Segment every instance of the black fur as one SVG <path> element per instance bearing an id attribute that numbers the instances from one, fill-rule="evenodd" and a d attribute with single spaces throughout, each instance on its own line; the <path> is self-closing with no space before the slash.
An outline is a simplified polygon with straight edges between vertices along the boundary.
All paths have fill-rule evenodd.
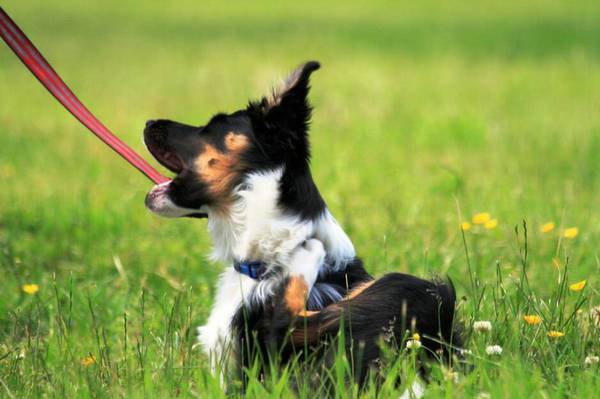
<path id="1" fill-rule="evenodd" d="M 238 363 L 242 368 L 248 367 L 258 355 L 266 365 L 273 360 L 287 362 L 295 354 L 305 359 L 307 347 L 311 353 L 327 350 L 323 344 L 335 339 L 341 327 L 345 332 L 347 354 L 352 360 L 355 376 L 359 384 L 364 382 L 369 370 L 375 368 L 380 357 L 380 340 L 384 340 L 401 350 L 408 333 L 418 332 L 426 354 L 431 357 L 435 354 L 448 359 L 451 351 L 449 344 L 460 345 L 460 339 L 454 328 L 455 291 L 451 282 L 429 281 L 405 274 L 393 273 L 376 280 L 356 297 L 330 304 L 320 311 L 307 317 L 293 315 L 287 308 L 283 299 L 288 280 L 283 281 L 272 298 L 259 306 L 246 306 L 239 310 L 233 322 L 236 340 Z M 341 279 L 351 281 L 351 275 Z M 353 287 L 358 287 L 362 283 L 358 282 Z"/>
<path id="2" fill-rule="evenodd" d="M 251 102 L 246 109 L 251 120 L 258 148 L 266 154 L 272 163 L 269 167 L 284 165 L 285 169 L 281 181 L 279 202 L 281 207 L 294 215 L 298 215 L 304 219 L 314 219 L 320 216 L 325 209 L 325 204 L 312 178 L 309 167 L 310 149 L 308 134 L 312 108 L 308 100 L 308 94 L 310 89 L 309 80 L 311 73 L 320 68 L 320 63 L 313 61 L 304 64 L 296 71 L 298 78 L 288 89 L 279 94 L 279 102 L 273 106 L 265 97 L 259 102 Z"/>

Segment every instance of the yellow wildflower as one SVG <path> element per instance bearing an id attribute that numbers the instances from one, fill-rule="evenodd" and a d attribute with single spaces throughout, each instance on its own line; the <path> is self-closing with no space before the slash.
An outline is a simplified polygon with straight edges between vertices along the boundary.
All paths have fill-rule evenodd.
<path id="1" fill-rule="evenodd" d="M 565 238 L 571 239 L 574 238 L 578 235 L 579 231 L 577 227 L 572 227 L 564 230 L 563 235 L 564 239 Z"/>
<path id="2" fill-rule="evenodd" d="M 416 341 L 420 341 L 420 335 L 418 333 L 415 333 L 412 335 L 412 339 Z"/>
<path id="3" fill-rule="evenodd" d="M 462 222 L 460 226 L 463 231 L 467 231 L 471 229 L 471 223 L 470 223 L 466 221 L 464 222 Z"/>
<path id="4" fill-rule="evenodd" d="M 536 315 L 527 315 L 523 316 L 523 318 L 526 323 L 530 325 L 537 325 L 541 323 L 542 319 L 540 316 Z"/>
<path id="5" fill-rule="evenodd" d="M 22 287 L 23 292 L 24 292 L 31 295 L 36 294 L 39 290 L 39 285 L 35 284 L 24 284 Z"/>
<path id="6" fill-rule="evenodd" d="M 577 292 L 582 291 L 586 284 L 586 280 L 581 280 L 583 281 L 580 281 L 570 285 L 569 288 L 572 291 Z"/>
<path id="7" fill-rule="evenodd" d="M 491 229 L 495 228 L 498 224 L 498 220 L 496 219 L 491 219 L 485 223 L 484 226 L 487 229 Z"/>
<path id="8" fill-rule="evenodd" d="M 96 360 L 94 356 L 93 355 L 89 355 L 82 359 L 80 363 L 84 366 L 86 367 L 92 365 L 96 363 Z"/>
<path id="9" fill-rule="evenodd" d="M 482 225 L 490 221 L 491 217 L 490 213 L 486 212 L 481 212 L 483 213 L 478 213 L 473 216 L 472 220 L 474 224 Z"/>
<path id="10" fill-rule="evenodd" d="M 554 230 L 555 226 L 555 223 L 553 222 L 548 222 L 544 224 L 543 224 L 540 229 L 542 233 L 548 233 Z"/>
<path id="11" fill-rule="evenodd" d="M 548 337 L 553 338 L 559 338 L 564 336 L 565 334 L 562 332 L 553 330 L 547 333 Z"/>

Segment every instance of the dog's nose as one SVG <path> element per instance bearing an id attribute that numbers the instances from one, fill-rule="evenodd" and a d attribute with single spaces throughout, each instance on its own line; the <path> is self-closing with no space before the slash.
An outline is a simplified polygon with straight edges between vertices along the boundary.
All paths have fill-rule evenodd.
<path id="1" fill-rule="evenodd" d="M 151 120 L 153 119 L 147 121 L 145 126 L 147 127 L 145 128 L 150 128 L 152 125 L 156 123 L 156 120 Z"/>

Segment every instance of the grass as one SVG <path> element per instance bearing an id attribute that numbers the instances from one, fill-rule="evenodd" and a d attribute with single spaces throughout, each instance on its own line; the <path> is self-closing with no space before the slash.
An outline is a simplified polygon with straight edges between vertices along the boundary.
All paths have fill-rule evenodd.
<path id="1" fill-rule="evenodd" d="M 599 303 L 600 181 L 600 26 L 598 2 L 487 2 L 351 3 L 218 3 L 86 2 L 28 2 L 8 0 L 3 4 L 88 107 L 136 150 L 145 154 L 140 138 L 144 120 L 160 116 L 200 124 L 216 111 L 231 111 L 264 93 L 273 81 L 301 61 L 315 57 L 324 67 L 314 76 L 312 98 L 316 108 L 312 130 L 314 176 L 328 204 L 352 238 L 369 271 L 377 275 L 391 271 L 452 276 L 461 298 L 459 312 L 467 327 L 470 374 L 435 366 L 428 397 L 593 397 L 600 389 L 598 366 L 585 366 L 584 357 L 600 353 L 600 332 L 588 314 Z M 195 344 L 195 327 L 203 323 L 210 309 L 215 281 L 221 267 L 205 260 L 210 246 L 203 220 L 160 220 L 144 210 L 143 201 L 150 184 L 91 136 L 46 93 L 5 46 L 0 46 L 0 268 L 0 397 L 221 397 L 226 395 Z M 378 393 L 373 383 L 362 392 L 347 380 L 352 370 L 340 352 L 333 370 L 320 376 L 334 386 L 335 397 L 399 395 L 403 389 L 392 384 L 394 376 L 414 377 L 414 355 L 388 358 L 384 365 L 388 378 Z M 302 397 L 320 396 L 325 391 L 303 384 L 310 375 L 292 365 L 261 383 L 251 369 L 247 398 L 289 396 L 295 383 Z M 460 223 L 485 210 L 499 221 L 493 230 L 476 225 L 461 233 Z M 471 331 L 475 320 L 490 320 L 493 328 L 488 334 Z M 530 327 L 521 317 L 532 313 L 542 316 L 542 324 Z M 486 355 L 485 347 L 496 343 L 504 349 L 500 356 Z M 561 234 L 569 227 L 578 227 L 580 233 L 570 240 Z M 587 279 L 584 290 L 573 293 L 568 285 Z M 22 290 L 23 284 L 37 284 L 40 291 L 29 295 Z M 237 381 L 229 381 L 231 397 L 240 395 Z M 539 227 L 552 220 L 555 230 L 543 234 Z M 551 329 L 565 333 L 562 338 L 547 337 Z"/>

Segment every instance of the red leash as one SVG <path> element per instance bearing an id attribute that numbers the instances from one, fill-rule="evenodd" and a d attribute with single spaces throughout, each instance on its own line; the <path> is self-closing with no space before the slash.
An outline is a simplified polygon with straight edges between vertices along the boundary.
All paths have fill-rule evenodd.
<path id="1" fill-rule="evenodd" d="M 0 35 L 13 51 L 36 77 L 59 102 L 73 115 L 94 134 L 136 168 L 157 184 L 171 180 L 162 175 L 134 151 L 105 127 L 79 100 L 62 80 L 21 30 L 0 7 Z"/>

